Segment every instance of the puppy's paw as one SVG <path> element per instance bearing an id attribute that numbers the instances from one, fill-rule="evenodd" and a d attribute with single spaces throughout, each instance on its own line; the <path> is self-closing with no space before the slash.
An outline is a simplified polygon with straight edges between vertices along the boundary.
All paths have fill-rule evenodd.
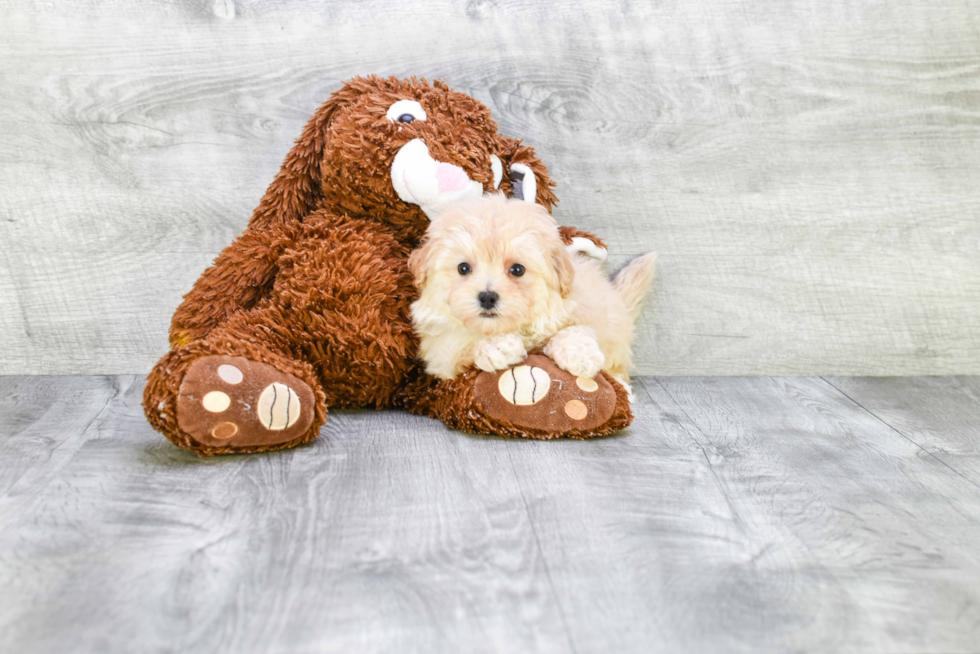
<path id="1" fill-rule="evenodd" d="M 544 348 L 544 354 L 549 357 L 562 369 L 578 377 L 594 378 L 600 371 L 605 363 L 605 356 L 599 347 L 595 330 L 586 326 L 572 326 L 562 330 L 555 335 Z"/>
<path id="2" fill-rule="evenodd" d="M 524 361 L 528 355 L 522 342 L 517 336 L 509 334 L 482 341 L 477 345 L 474 354 L 475 365 L 480 369 L 487 372 L 493 372 L 506 369 Z"/>

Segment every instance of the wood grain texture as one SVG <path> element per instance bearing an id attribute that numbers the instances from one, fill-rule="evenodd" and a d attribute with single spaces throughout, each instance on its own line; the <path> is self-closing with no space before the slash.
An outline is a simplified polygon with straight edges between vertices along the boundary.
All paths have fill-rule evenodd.
<path id="1" fill-rule="evenodd" d="M 878 417 L 903 436 L 980 486 L 980 379 L 965 377 L 897 377 L 881 379 L 853 378 L 829 378 L 825 380 L 869 412 Z"/>
<path id="2" fill-rule="evenodd" d="M 621 436 L 593 441 L 522 442 L 451 433 L 438 422 L 390 411 L 333 414 L 315 444 L 273 454 L 202 459 L 174 447 L 147 427 L 139 403 L 143 383 L 133 377 L 0 378 L 0 651 L 22 652 L 580 652 L 975 652 L 980 630 L 974 608 L 980 600 L 980 487 L 956 470 L 971 457 L 950 450 L 941 461 L 821 379 L 649 378 L 637 382 L 636 423 Z M 863 380 L 864 396 L 890 399 L 920 431 L 942 434 L 948 421 L 887 390 L 901 386 L 894 380 Z M 946 409 L 972 411 L 967 393 L 949 393 Z M 977 380 L 948 379 L 936 383 L 976 385 Z"/>
<path id="3" fill-rule="evenodd" d="M 560 221 L 597 232 L 609 242 L 612 268 L 647 250 L 660 251 L 660 279 L 638 329 L 637 366 L 640 374 L 927 374 L 980 372 L 980 200 L 975 187 L 980 174 L 980 6 L 973 2 L 753 2 L 518 2 L 514 0 L 255 2 L 0 1 L 0 289 L 0 373 L 144 373 L 166 348 L 166 326 L 180 298 L 217 252 L 241 230 L 306 118 L 346 77 L 367 73 L 437 77 L 489 104 L 504 133 L 523 137 L 538 150 L 558 182 Z"/>
<path id="4" fill-rule="evenodd" d="M 524 457 L 515 449 L 515 460 L 564 613 L 589 619 L 568 621 L 578 651 L 681 651 L 704 652 L 971 651 L 980 637 L 980 623 L 952 606 L 971 606 L 980 585 L 980 566 L 971 551 L 980 510 L 978 487 L 924 452 L 820 380 L 646 378 L 638 390 L 647 394 L 628 436 L 584 444 L 577 453 L 562 456 L 553 480 L 536 454 Z"/>
<path id="5" fill-rule="evenodd" d="M 731 554 L 737 563 L 703 554 L 690 557 L 686 578 L 681 570 L 677 584 L 694 584 L 699 580 L 718 591 L 716 608 L 694 596 L 689 611 L 700 617 L 706 630 L 729 624 L 730 651 L 753 651 L 760 629 L 766 646 L 774 651 L 967 651 L 975 649 L 980 633 L 980 622 L 950 607 L 971 605 L 973 593 L 980 587 L 980 562 L 969 550 L 978 518 L 980 488 L 835 390 L 814 380 L 758 378 L 754 379 L 668 379 L 644 380 L 643 387 L 655 402 L 684 426 L 693 450 L 708 465 L 696 490 L 699 513 L 693 522 L 714 548 Z M 689 553 L 682 548 L 677 556 L 685 561 Z"/>

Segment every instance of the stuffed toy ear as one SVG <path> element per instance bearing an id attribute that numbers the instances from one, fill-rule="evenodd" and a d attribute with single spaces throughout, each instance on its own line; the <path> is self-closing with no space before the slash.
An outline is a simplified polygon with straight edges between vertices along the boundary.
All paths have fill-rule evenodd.
<path id="1" fill-rule="evenodd" d="M 312 116 L 292 149 L 287 155 L 281 168 L 251 218 L 248 226 L 261 228 L 276 224 L 284 224 L 294 221 L 302 221 L 303 217 L 315 209 L 321 197 L 321 163 L 323 159 L 327 131 L 332 121 L 339 111 L 347 107 L 361 95 L 362 91 L 358 86 L 370 80 L 355 78 L 333 94 Z"/>
<path id="2" fill-rule="evenodd" d="M 552 255 L 558 279 L 559 289 L 562 298 L 566 298 L 571 292 L 575 274 L 574 267 L 571 257 L 564 244 L 559 240 L 552 249 Z"/>
<path id="3" fill-rule="evenodd" d="M 501 136 L 504 148 L 501 157 L 503 163 L 504 181 L 500 186 L 510 196 L 543 206 L 550 212 L 558 201 L 552 190 L 555 184 L 549 177 L 547 168 L 537 157 L 533 148 L 524 145 L 519 141 Z"/>

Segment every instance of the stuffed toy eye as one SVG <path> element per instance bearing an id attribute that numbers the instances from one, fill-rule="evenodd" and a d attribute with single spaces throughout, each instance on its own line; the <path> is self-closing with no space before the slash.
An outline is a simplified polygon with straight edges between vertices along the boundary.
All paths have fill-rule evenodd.
<path id="1" fill-rule="evenodd" d="M 416 120 L 426 121 L 427 117 L 426 112 L 417 101 L 411 100 L 399 100 L 391 105 L 387 111 L 386 115 L 389 121 L 394 122 L 409 123 Z"/>
<path id="2" fill-rule="evenodd" d="M 457 269 L 460 275 L 464 276 L 470 274 L 472 271 L 470 264 L 464 262 L 458 265 Z"/>
<path id="3" fill-rule="evenodd" d="M 519 263 L 515 263 L 510 267 L 509 271 L 512 276 L 517 277 L 522 276 L 525 272 L 525 267 Z"/>

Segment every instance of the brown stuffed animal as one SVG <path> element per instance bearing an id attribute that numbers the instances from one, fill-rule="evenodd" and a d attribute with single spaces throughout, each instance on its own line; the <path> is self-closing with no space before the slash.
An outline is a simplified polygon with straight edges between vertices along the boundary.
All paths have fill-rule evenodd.
<path id="1" fill-rule="evenodd" d="M 451 427 L 474 432 L 534 438 L 589 437 L 609 434 L 629 424 L 632 418 L 625 389 L 602 372 L 594 383 L 581 384 L 541 354 L 531 354 L 523 365 L 496 374 L 473 370 L 447 382 L 427 376 L 416 359 L 417 342 L 410 325 L 409 307 L 416 293 L 406 260 L 425 232 L 429 215 L 450 201 L 498 189 L 549 208 L 556 202 L 547 171 L 531 149 L 499 134 L 486 106 L 442 84 L 370 77 L 350 80 L 314 113 L 242 234 L 197 281 L 173 316 L 170 337 L 172 349 L 151 371 L 143 398 L 148 421 L 176 445 L 207 455 L 282 449 L 313 440 L 326 420 L 328 407 L 397 407 L 438 418 Z M 602 241 L 571 228 L 561 228 L 570 248 L 603 255 Z"/>

